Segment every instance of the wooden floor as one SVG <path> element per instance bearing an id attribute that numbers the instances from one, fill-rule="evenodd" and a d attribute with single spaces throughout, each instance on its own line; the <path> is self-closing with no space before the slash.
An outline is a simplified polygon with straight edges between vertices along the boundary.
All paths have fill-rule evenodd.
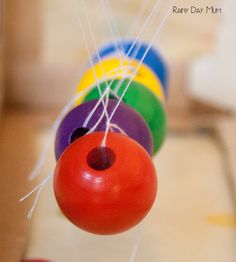
<path id="1" fill-rule="evenodd" d="M 139 243 L 135 261 L 165 262 L 174 261 L 217 261 L 234 262 L 236 257 L 236 230 L 235 214 L 232 190 L 227 174 L 227 170 L 220 144 L 210 133 L 170 133 L 166 143 L 159 155 L 154 160 L 159 177 L 159 189 L 158 198 L 153 209 L 144 222 L 133 230 L 117 236 L 107 237 L 99 237 L 82 232 L 69 223 L 61 214 L 55 202 L 51 184 L 48 185 L 42 193 L 34 215 L 33 222 L 28 241 L 26 232 L 30 224 L 26 219 L 27 212 L 32 204 L 33 197 L 24 203 L 19 203 L 18 199 L 32 188 L 33 184 L 28 183 L 26 178 L 48 137 L 51 118 L 47 116 L 35 114 L 25 114 L 10 112 L 3 123 L 1 131 L 1 194 L 6 197 L 1 197 L 1 261 L 19 261 L 25 250 L 25 256 L 29 258 L 46 258 L 56 262 L 102 262 L 107 261 L 118 262 L 129 261 L 134 244 Z M 53 169 L 55 161 L 51 148 L 44 174 L 48 171 Z"/>
<path id="2" fill-rule="evenodd" d="M 7 262 L 18 262 L 22 256 L 25 248 L 30 224 L 26 217 L 27 210 L 29 209 L 30 203 L 20 203 L 19 199 L 34 186 L 35 182 L 30 184 L 27 180 L 27 176 L 31 171 L 39 155 L 36 144 L 41 133 L 50 125 L 51 119 L 46 115 L 31 113 L 19 110 L 11 110 L 4 113 L 1 119 L 0 126 L 0 190 L 1 194 L 0 201 L 0 230 L 1 234 L 0 241 L 0 261 Z"/>

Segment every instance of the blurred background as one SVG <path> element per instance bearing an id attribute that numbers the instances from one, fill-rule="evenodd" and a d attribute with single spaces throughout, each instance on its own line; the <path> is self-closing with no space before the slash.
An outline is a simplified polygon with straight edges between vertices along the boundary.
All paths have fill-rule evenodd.
<path id="1" fill-rule="evenodd" d="M 111 237 L 95 237 L 80 231 L 68 223 L 60 213 L 54 200 L 51 184 L 43 191 L 32 221 L 26 220 L 27 213 L 32 204 L 34 196 L 23 203 L 19 203 L 19 199 L 33 188 L 55 164 L 53 153 L 53 142 L 41 177 L 36 182 L 28 182 L 27 177 L 32 170 L 49 136 L 51 126 L 60 110 L 74 94 L 81 75 L 88 66 L 88 56 L 81 34 L 78 22 L 78 16 L 85 17 L 79 0 L 4 0 L 0 0 L 0 193 L 0 257 L 2 262 L 19 261 L 23 258 L 44 258 L 55 262 L 66 261 L 129 261 L 136 244 L 135 261 L 223 261 L 230 262 L 236 260 L 236 235 L 235 202 L 236 172 L 235 159 L 236 141 L 235 137 L 236 129 L 235 113 L 236 109 L 236 79 L 234 71 L 236 64 L 236 21 L 234 13 L 236 5 L 234 0 L 196 0 L 189 2 L 182 0 L 177 0 L 175 5 L 179 7 L 209 7 L 221 8 L 221 12 L 196 14 L 175 14 L 171 11 L 155 43 L 166 59 L 170 72 L 169 95 L 167 101 L 169 133 L 166 143 L 154 160 L 160 180 L 158 199 L 151 213 L 142 225 L 122 235 Z M 135 38 L 155 3 L 155 0 L 110 0 L 112 21 L 117 27 L 121 37 Z M 100 46 L 112 40 L 104 11 L 98 1 L 86 0 L 86 4 L 95 34 L 96 44 Z M 166 3 L 140 39 L 150 41 L 167 8 Z M 88 41 L 92 54 L 96 51 L 89 37 Z M 144 7 L 144 14 L 140 13 L 140 7 Z"/>

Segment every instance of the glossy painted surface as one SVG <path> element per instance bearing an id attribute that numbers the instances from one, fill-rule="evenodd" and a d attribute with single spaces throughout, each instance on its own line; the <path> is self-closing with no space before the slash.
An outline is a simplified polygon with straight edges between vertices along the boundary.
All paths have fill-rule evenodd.
<path id="1" fill-rule="evenodd" d="M 84 122 L 97 103 L 98 100 L 93 100 L 82 104 L 76 107 L 69 112 L 64 118 L 61 123 L 59 127 L 56 135 L 55 146 L 55 151 L 56 159 L 58 159 L 64 150 L 68 147 L 71 142 L 80 136 L 84 134 L 94 126 L 100 118 L 104 111 L 102 103 L 98 106 L 87 125 L 85 129 L 83 129 Z M 151 156 L 153 153 L 153 141 L 151 133 L 145 121 L 142 116 L 131 107 L 123 103 L 121 103 L 113 117 L 111 123 L 116 125 L 120 128 L 129 136 L 135 140 L 143 146 Z M 105 115 L 104 115 L 95 130 L 96 131 L 106 131 L 106 123 L 107 119 Z M 117 100 L 110 99 L 108 103 L 107 112 L 110 117 L 117 103 Z M 121 132 L 114 126 L 113 131 L 116 132 Z"/>
<path id="2" fill-rule="evenodd" d="M 123 102 L 127 104 L 137 111 L 141 115 L 142 115 L 149 127 L 151 131 L 153 137 L 154 149 L 155 154 L 161 147 L 165 139 L 167 132 L 167 124 L 166 113 L 163 105 L 159 99 L 143 85 L 136 82 L 132 81 L 128 89 L 123 98 Z M 100 97 L 97 88 L 92 89 L 85 98 L 84 101 L 86 101 Z M 121 86 L 118 92 L 118 95 L 121 95 L 124 91 L 129 81 L 126 79 Z M 111 86 L 111 89 L 114 90 L 118 81 L 119 80 L 115 80 Z M 102 90 L 104 90 L 106 86 L 104 82 L 100 85 Z"/>
<path id="3" fill-rule="evenodd" d="M 136 59 L 140 61 L 143 57 L 148 47 L 148 43 L 142 42 L 136 42 L 132 48 L 132 46 L 134 42 L 133 40 L 121 40 L 116 43 L 110 43 L 103 46 L 99 51 L 99 56 L 102 58 L 110 56 L 119 56 L 121 52 L 125 54 L 134 59 Z M 167 95 L 168 89 L 168 69 L 162 56 L 156 49 L 152 46 L 147 53 L 144 59 L 143 58 L 143 63 L 150 67 L 155 73 L 159 78 L 161 82 L 164 89 L 165 94 Z M 94 55 L 93 60 L 96 64 L 99 60 L 98 59 L 98 55 Z M 117 53 L 117 45 L 118 43 L 119 50 Z"/>
<path id="4" fill-rule="evenodd" d="M 131 78 L 136 69 L 135 68 L 139 65 L 138 61 L 134 60 L 133 61 L 128 58 L 122 62 L 124 67 L 123 69 L 120 68 L 121 64 L 121 59 L 115 58 L 105 58 L 100 65 L 100 63 L 95 64 L 94 68 L 89 68 L 83 76 L 77 88 L 77 92 L 82 91 L 100 81 L 104 81 L 106 79 L 111 79 L 115 78 L 120 79 L 127 73 Z M 157 76 L 153 73 L 151 69 L 144 64 L 141 64 L 134 79 L 136 81 L 145 85 L 149 89 L 158 97 L 159 97 L 161 101 L 164 101 L 164 94 L 161 83 Z M 128 72 L 124 69 L 128 67 L 127 66 L 131 67 Z M 83 96 L 78 101 L 78 103 L 82 102 Z M 96 77 L 94 74 L 95 71 Z"/>
<path id="5" fill-rule="evenodd" d="M 102 140 L 104 136 L 104 132 L 97 132 L 78 139 L 67 148 L 60 158 L 55 169 L 54 182 L 54 193 L 59 206 L 66 217 L 73 223 L 80 228 L 89 232 L 97 234 L 111 234 L 120 233 L 129 229 L 136 225 L 145 217 L 152 206 L 156 196 L 157 188 L 157 176 L 152 160 L 148 154 L 137 142 L 126 136 L 120 134 L 108 132 L 106 147 L 113 152 L 115 157 L 111 160 L 111 155 L 105 158 L 110 158 L 112 164 L 109 168 L 102 170 L 97 170 L 91 167 L 88 157 L 95 148 L 99 148 Z M 93 160 L 99 159 L 93 156 Z"/>

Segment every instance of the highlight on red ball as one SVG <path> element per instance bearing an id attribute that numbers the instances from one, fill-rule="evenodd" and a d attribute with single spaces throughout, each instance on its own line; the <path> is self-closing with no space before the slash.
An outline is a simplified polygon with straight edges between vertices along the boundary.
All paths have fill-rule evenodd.
<path id="1" fill-rule="evenodd" d="M 133 227 L 143 220 L 148 213 L 154 203 L 157 191 L 157 177 L 155 169 L 150 156 L 144 148 L 135 141 L 127 136 L 121 134 L 110 132 L 108 134 L 105 147 L 101 147 L 101 142 L 104 136 L 104 132 L 97 132 L 84 136 L 76 140 L 68 146 L 59 159 L 55 170 L 54 181 L 54 191 L 56 199 L 61 210 L 68 219 L 79 228 L 91 233 L 106 235 L 120 233 L 125 231 Z"/>

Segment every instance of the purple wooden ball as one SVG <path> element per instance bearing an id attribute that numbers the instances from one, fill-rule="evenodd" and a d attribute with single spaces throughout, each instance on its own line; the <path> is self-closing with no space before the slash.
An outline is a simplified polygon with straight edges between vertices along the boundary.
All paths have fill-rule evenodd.
<path id="1" fill-rule="evenodd" d="M 57 161 L 63 152 L 73 141 L 86 134 L 97 122 L 104 110 L 102 102 L 98 107 L 94 113 L 86 127 L 83 127 L 84 122 L 88 115 L 94 108 L 98 100 L 92 100 L 79 105 L 71 110 L 65 117 L 62 121 L 57 131 L 55 143 L 55 153 Z M 151 156 L 153 153 L 153 142 L 151 133 L 145 121 L 140 114 L 126 104 L 121 103 L 118 108 L 111 121 L 112 124 L 114 124 L 123 130 L 127 135 L 135 140 L 146 149 Z M 117 103 L 117 100 L 110 99 L 108 102 L 107 111 L 109 116 L 110 116 Z M 101 121 L 94 131 L 106 131 L 106 116 L 104 115 Z M 113 132 L 121 132 L 114 127 Z"/>

